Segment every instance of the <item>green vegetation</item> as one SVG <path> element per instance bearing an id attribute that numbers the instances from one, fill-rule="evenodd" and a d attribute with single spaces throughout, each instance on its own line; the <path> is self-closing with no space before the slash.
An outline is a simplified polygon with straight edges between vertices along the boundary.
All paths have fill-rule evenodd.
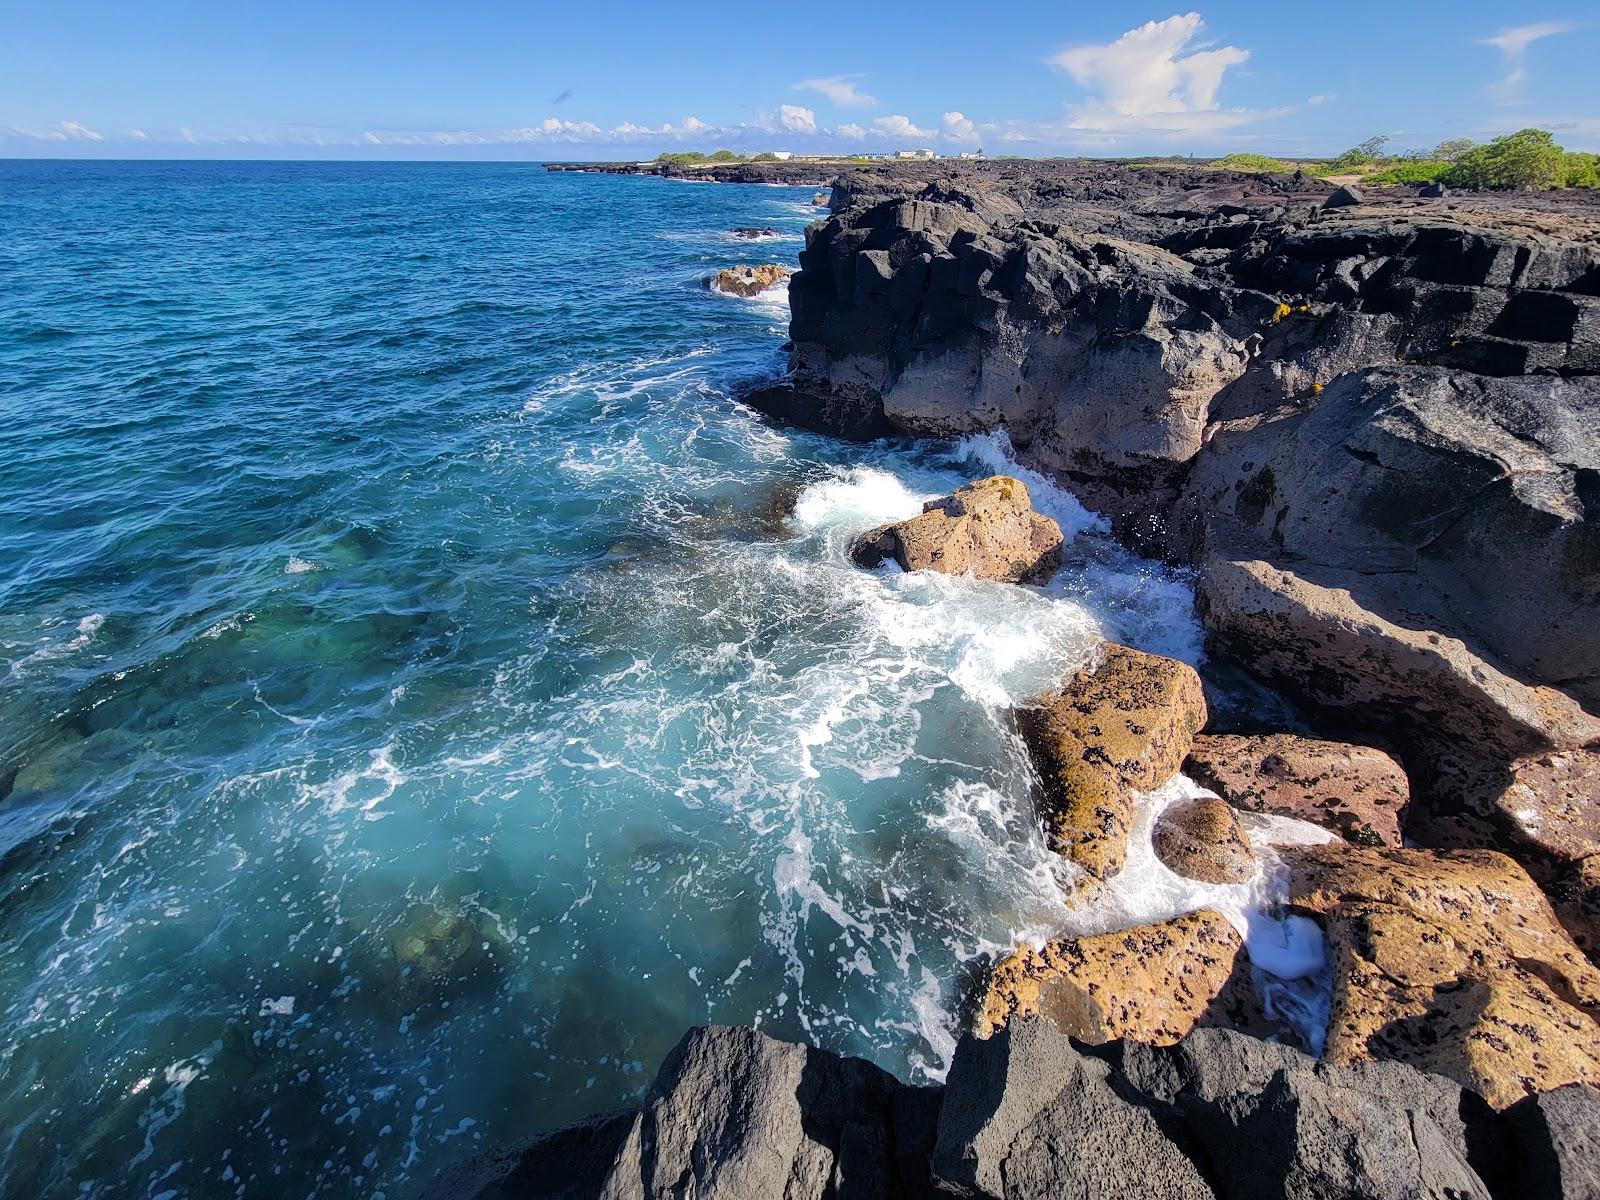
<path id="1" fill-rule="evenodd" d="M 1384 155 L 1381 150 L 1387 139 L 1374 137 L 1324 165 L 1311 169 L 1318 176 L 1361 174 L 1366 182 L 1378 185 L 1441 183 L 1458 188 L 1499 190 L 1527 188 L 1600 187 L 1600 156 L 1582 152 L 1568 152 L 1558 145 L 1549 131 L 1528 127 L 1481 145 L 1464 138 L 1446 140 L 1430 151 L 1414 151 L 1405 155 Z"/>
<path id="2" fill-rule="evenodd" d="M 1291 170 L 1289 165 L 1277 159 L 1258 153 L 1234 153 L 1213 162 L 1209 166 L 1219 169 L 1253 172 L 1281 172 Z"/>
<path id="3" fill-rule="evenodd" d="M 684 166 L 710 162 L 721 163 L 744 161 L 741 156 L 731 150 L 721 149 L 709 155 L 699 151 L 665 152 L 658 155 L 655 161 L 663 165 Z"/>
<path id="4" fill-rule="evenodd" d="M 753 156 L 749 161 L 756 162 L 767 162 L 780 161 L 775 153 L 769 151 L 759 153 Z"/>

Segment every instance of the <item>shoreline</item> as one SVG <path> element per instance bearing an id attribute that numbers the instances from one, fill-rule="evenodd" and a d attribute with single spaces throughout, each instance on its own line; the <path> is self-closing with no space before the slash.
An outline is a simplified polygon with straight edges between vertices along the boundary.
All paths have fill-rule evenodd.
<path id="1" fill-rule="evenodd" d="M 1600 976 L 1582 952 L 1596 953 L 1581 883 L 1575 900 L 1554 910 L 1539 888 L 1557 900 L 1574 895 L 1561 872 L 1600 858 L 1600 841 L 1548 836 L 1507 809 L 1492 772 L 1509 770 L 1518 804 L 1578 806 L 1580 823 L 1592 820 L 1600 798 L 1592 784 L 1600 743 L 1600 723 L 1584 709 L 1594 705 L 1550 685 L 1518 678 L 1502 634 L 1463 628 L 1449 606 L 1437 606 L 1430 615 L 1465 652 L 1422 653 L 1411 636 L 1384 616 L 1390 602 L 1366 591 L 1346 591 L 1369 608 L 1331 607 L 1300 581 L 1286 590 L 1256 569 L 1258 554 L 1272 571 L 1285 550 L 1284 520 L 1304 502 L 1293 489 L 1313 486 L 1319 472 L 1259 471 L 1262 456 L 1312 454 L 1362 430 L 1374 386 L 1400 398 L 1401 410 L 1461 440 L 1467 454 L 1493 454 L 1432 415 L 1437 381 L 1478 389 L 1487 404 L 1554 404 L 1555 420 L 1595 402 L 1594 370 L 1600 369 L 1581 333 L 1572 334 L 1563 360 L 1537 322 L 1569 319 L 1537 295 L 1571 296 L 1578 312 L 1588 313 L 1584 278 L 1600 279 L 1600 233 L 1583 198 L 1493 196 L 1443 204 L 1418 199 L 1414 189 L 1386 189 L 1384 196 L 1340 200 L 1332 187 L 1298 177 L 1238 176 L 1223 172 L 1123 172 L 1101 166 L 1076 173 L 1071 164 L 1050 164 L 1029 175 L 1029 164 L 988 164 L 964 170 L 936 163 L 855 171 L 833 181 L 830 215 L 810 232 L 795 280 L 790 377 L 753 393 L 748 402 L 779 419 L 854 438 L 883 432 L 942 437 L 996 427 L 1025 431 L 1018 461 L 1087 494 L 1092 509 L 1103 505 L 1124 544 L 1190 565 L 1200 574 L 1202 614 L 1223 667 L 1257 678 L 1291 708 L 1300 742 L 1269 751 L 1306 757 L 1266 803 L 1331 830 L 1334 848 L 1297 851 L 1288 907 L 1326 936 L 1336 1005 L 1330 1021 L 1327 1071 L 1355 1069 L 1363 1060 L 1378 1059 L 1407 1096 L 1445 1085 L 1441 1070 L 1462 1097 L 1483 1095 L 1507 1118 L 1482 1117 L 1478 1129 L 1448 1135 L 1447 1166 L 1429 1152 L 1390 1169 L 1422 1182 L 1465 1170 L 1463 1194 L 1502 1195 L 1515 1160 L 1533 1172 L 1594 1171 L 1582 1154 L 1568 1161 L 1527 1129 L 1554 1129 L 1553 1111 L 1600 1115 L 1600 1037 L 1594 1024 L 1600 1007 Z M 1153 1029 L 1086 1023 L 1083 999 L 1108 986 L 1131 988 L 1124 999 L 1105 1008 L 1126 1022 L 1130 1005 L 1165 1004 L 1177 977 L 1192 978 L 1191 955 L 1202 952 L 1193 930 L 1169 928 L 1138 952 L 1131 984 L 1124 968 L 1097 965 L 1089 939 L 1069 938 L 1042 960 L 1014 954 L 1011 979 L 986 1041 L 964 1037 L 956 1060 L 985 1056 L 1010 1025 L 1029 1044 L 1065 1034 L 1133 1051 L 1146 1041 L 1196 1055 L 1201 1021 Z M 1265 714 L 1263 731 L 1196 735 L 1205 724 L 1203 704 L 1198 718 L 1185 718 L 1187 733 L 1163 747 L 1155 775 L 1118 775 L 1087 825 L 1073 815 L 1072 799 L 1102 787 L 1077 774 L 1065 775 L 1056 844 L 1085 870 L 1112 878 L 1122 869 L 1118 858 L 1080 857 L 1081 830 L 1097 829 L 1090 843 L 1103 844 L 1105 803 L 1134 812 L 1148 790 L 1181 768 L 1192 771 L 1203 740 L 1209 795 L 1219 798 L 1205 820 L 1233 821 L 1260 800 L 1264 768 L 1249 756 L 1268 753 L 1274 718 Z M 1152 456 L 1135 441 L 1119 443 L 1118 411 L 1106 408 L 1090 441 L 1045 424 L 1068 411 L 1048 380 L 1100 372 L 1103 388 L 1149 392 L 1153 384 L 1119 366 L 1121 382 L 1095 357 L 1112 333 L 1148 339 L 1207 368 L 1221 382 L 1203 402 L 1207 419 L 1195 425 L 1181 365 L 1153 385 L 1167 390 L 1169 405 L 1153 411 L 1167 431 L 1166 458 Z M 1410 989 L 1417 972 L 1457 972 L 1457 986 L 1475 979 L 1538 1025 L 1532 1048 L 1502 1046 L 1484 1059 L 1474 1017 L 1445 1039 L 1461 1048 L 1440 1058 L 1437 1031 L 1415 1042 L 1384 1035 L 1381 1028 L 1401 1013 L 1414 1022 L 1461 1021 L 1451 1004 L 1425 993 L 1364 997 L 1353 983 L 1367 967 L 1360 947 L 1375 934 L 1398 937 L 1401 957 L 1382 968 Z M 1409 939 L 1430 945 L 1463 887 L 1498 899 L 1472 917 L 1470 936 L 1457 926 L 1450 935 L 1479 963 L 1507 952 L 1543 960 L 1542 974 L 1562 977 L 1571 1008 L 1508 960 L 1486 973 L 1426 950 L 1412 960 Z M 921 1137 L 918 1151 L 893 1157 L 909 1195 L 935 1175 L 968 1194 L 1035 1195 L 1043 1192 L 998 1190 L 962 1173 L 981 1149 L 957 1139 L 956 1149 L 939 1150 L 948 1133 L 940 1116 L 935 1138 Z M 676 1118 L 687 1127 L 677 1131 L 660 1124 L 659 1105 L 669 1105 L 683 1081 L 672 1074 L 680 1046 L 636 1117 L 629 1137 L 682 1138 L 715 1116 L 687 1109 Z M 1442 288 L 1464 289 L 1510 313 L 1542 305 L 1539 317 L 1447 317 L 1413 328 L 1406 324 Z M 1274 238 L 1298 245 L 1302 260 L 1315 264 L 1320 244 L 1357 249 L 1356 273 L 1287 272 L 1271 258 Z M 1361 706 L 1327 685 L 1326 674 L 1373 655 L 1414 665 L 1361 678 Z M 1027 380 L 1014 361 L 1019 334 L 1024 356 L 1036 354 L 1048 373 L 1021 402 L 983 390 L 988 375 Z M 1048 788 L 1052 772 L 1078 763 L 1077 741 L 1042 751 L 1040 733 L 1028 738 Z M 1356 643 L 1331 647 L 1332 658 L 1304 657 L 1329 621 L 1357 624 Z M 1129 292 L 1155 301 L 1143 330 L 1127 328 L 1126 305 L 1112 307 L 1109 327 L 1102 299 Z M 1471 729 L 1479 763 L 1441 762 L 1436 743 Z M 1201 1186 L 1229 1194 L 1216 1166 L 1178 1137 L 1179 1150 L 1199 1170 Z M 1109 686 L 1103 671 L 1081 676 L 1074 705 L 1124 702 L 1095 690 Z M 1418 1121 L 1420 1110 L 1386 1092 L 1366 1098 L 1390 1119 Z M 1548 455 L 1571 454 L 1526 425 L 1502 426 L 1503 434 L 1526 440 Z M 768 1050 L 748 1045 L 722 1067 L 740 1082 Z M 1169 328 L 1187 312 L 1203 312 L 1205 324 L 1175 351 Z M 1426 255 L 1448 258 L 1461 246 L 1492 264 L 1463 269 L 1428 265 Z M 1600 463 L 1591 447 L 1567 471 L 1568 488 L 1577 488 Z M 1215 823 L 1190 827 L 1187 836 L 1207 852 L 1221 844 Z M 555 165 L 549 169 L 615 169 L 616 173 L 668 174 L 632 164 Z M 1358 468 L 1342 485 L 1358 495 L 1386 485 Z M 1140 977 L 1138 972 L 1166 953 L 1179 976 Z M 1496 274 L 1492 262 L 1500 246 L 1524 264 L 1510 274 Z M 1338 803 L 1315 799 L 1328 770 L 1336 771 Z M 1325 429 L 1316 420 L 1351 402 L 1355 416 Z M 1051 447 L 1074 439 L 1094 453 L 1076 460 Z M 538 1140 L 521 1150 L 516 1162 L 531 1164 L 549 1151 Z M 1559 372 L 1533 387 L 1509 382 L 1553 366 Z M 1423 283 L 1409 292 L 1395 291 L 1392 279 L 1409 271 Z M 1091 248 L 1103 268 L 1073 266 L 1079 247 Z M 1275 514 L 1279 531 L 1262 540 L 1251 525 Z M 886 228 L 896 249 L 882 258 L 883 234 L 863 239 L 862 231 Z M 1574 536 L 1586 538 L 1585 500 L 1579 498 Z M 1365 800 L 1382 778 L 1390 794 L 1375 807 Z M 1229 366 L 1230 343 L 1243 347 L 1242 369 Z M 1141 746 L 1150 745 L 1150 718 L 1137 721 Z M 768 1137 L 758 1119 L 736 1137 Z M 1148 428 L 1151 412 L 1136 413 L 1128 430 Z M 921 293 L 908 325 L 902 297 Z M 1239 498 L 1221 521 L 1218 499 L 1230 495 Z M 1377 529 L 1393 541 L 1401 538 L 1391 518 Z M 847 1150 L 837 1138 L 827 1152 L 836 1163 Z M 995 325 L 1010 328 L 1010 343 L 993 340 Z M 1218 997 L 1235 972 L 1225 968 L 1217 979 Z M 1234 480 L 1226 475 L 1231 460 L 1248 472 Z M 1361 254 L 1381 268 L 1361 274 Z M 1369 1128 L 1345 1134 L 1363 1140 L 1377 1135 Z M 997 1101 L 1003 1107 L 1014 1100 L 1008 1084 Z M 1407 715 L 1398 725 L 1386 715 L 1397 707 Z M 1129 814 L 1113 822 L 1126 839 Z M 1230 964 L 1243 954 L 1242 945 L 1223 957 Z M 1149 685 L 1141 681 L 1128 693 L 1145 695 Z M 1431 585 L 1449 598 L 1449 580 Z M 1393 752 L 1386 764 L 1366 753 Z M 1263 429 L 1276 439 L 1255 447 Z M 1372 449 L 1349 450 L 1358 463 Z M 1256 610 L 1276 614 L 1265 627 Z M 1481 798 L 1462 807 L 1462 791 Z M 1348 521 L 1372 520 L 1353 509 Z M 1343 1194 L 1311 1188 L 1305 1195 Z M 1488 635 L 1502 643 L 1474 645 Z M 801 1121 L 817 1117 L 802 1105 Z M 1552 251 L 1551 238 L 1570 248 Z M 1151 751 L 1123 749 L 1136 758 Z M 1498 852 L 1509 849 L 1522 866 Z M 1066 994 L 1081 997 L 1062 1008 Z M 865 384 L 874 376 L 890 386 Z"/>

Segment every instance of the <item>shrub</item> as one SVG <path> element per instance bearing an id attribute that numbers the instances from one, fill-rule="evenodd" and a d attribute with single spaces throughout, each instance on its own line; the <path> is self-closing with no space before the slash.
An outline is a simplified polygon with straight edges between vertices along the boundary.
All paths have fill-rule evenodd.
<path id="1" fill-rule="evenodd" d="M 1217 169 L 1253 172 L 1277 172 L 1286 171 L 1290 169 L 1284 162 L 1259 153 L 1234 153 L 1214 161 L 1210 165 Z"/>
<path id="2" fill-rule="evenodd" d="M 729 149 L 719 149 L 709 156 L 709 161 L 716 162 L 727 162 L 740 161 L 742 157 Z"/>
<path id="3" fill-rule="evenodd" d="M 1469 138 L 1456 138 L 1443 141 L 1439 143 L 1428 157 L 1435 160 L 1442 160 L 1448 162 L 1454 162 L 1477 146 L 1476 142 Z"/>
<path id="4" fill-rule="evenodd" d="M 1422 184 L 1434 182 L 1451 169 L 1452 164 L 1446 161 L 1428 160 L 1407 160 L 1392 163 L 1379 172 L 1368 176 L 1366 182 L 1381 185 L 1410 184 Z"/>
<path id="5" fill-rule="evenodd" d="M 1547 188 L 1560 185 L 1563 179 L 1564 153 L 1548 130 L 1526 128 L 1465 152 L 1443 176 L 1443 181 L 1454 186 L 1492 189 Z"/>
<path id="6" fill-rule="evenodd" d="M 1571 188 L 1600 188 L 1600 155 L 1584 152 L 1565 152 L 1561 162 L 1562 173 L 1561 186 Z"/>
<path id="7" fill-rule="evenodd" d="M 768 162 L 779 161 L 775 153 L 769 151 L 759 153 L 753 156 L 750 161 L 755 162 Z"/>
<path id="8" fill-rule="evenodd" d="M 656 162 L 666 165 L 687 165 L 699 163 L 705 161 L 706 157 L 702 152 L 694 151 L 685 151 L 683 152 L 663 152 L 657 156 Z"/>

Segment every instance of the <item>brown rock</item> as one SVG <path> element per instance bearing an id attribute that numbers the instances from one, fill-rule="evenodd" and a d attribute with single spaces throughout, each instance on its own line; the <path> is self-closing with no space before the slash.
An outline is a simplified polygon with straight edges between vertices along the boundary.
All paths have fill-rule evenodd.
<path id="1" fill-rule="evenodd" d="M 922 513 L 908 520 L 881 526 L 860 537 L 851 550 L 855 562 L 870 569 L 892 557 L 906 571 L 927 569 L 955 575 L 970 573 L 980 578 L 1011 583 L 1044 583 L 1060 565 L 1063 537 L 1056 521 L 1032 510 L 1030 492 L 1021 481 L 1005 476 L 993 476 L 958 488 L 952 495 L 926 502 Z"/>
<path id="2" fill-rule="evenodd" d="M 1324 1056 L 1342 1065 L 1372 1058 L 1397 1060 L 1452 1078 L 1501 1109 L 1530 1094 L 1573 1082 L 1600 1083 L 1600 972 L 1585 959 L 1561 927 L 1537 886 L 1510 858 L 1492 851 L 1365 850 L 1335 845 L 1284 851 L 1292 870 L 1290 903 L 1324 918 L 1333 973 L 1333 995 Z"/>
<path id="3" fill-rule="evenodd" d="M 1180 662 L 1107 642 L 1096 664 L 1081 671 L 1061 689 L 1045 694 L 1015 714 L 1039 772 L 1043 788 L 1043 818 L 1054 848 L 1085 871 L 1091 884 L 1102 882 L 1122 871 L 1137 792 L 1155 789 L 1175 776 L 1196 733 L 1207 717 L 1201 681 L 1193 669 Z"/>
<path id="4" fill-rule="evenodd" d="M 1222 800 L 1210 797 L 1175 802 L 1162 812 L 1153 829 L 1152 840 L 1156 856 L 1173 871 L 1189 878 L 1216 884 L 1237 884 L 1247 880 L 1255 873 L 1256 863 L 1253 849 L 1240 826 L 1233 809 Z"/>
<path id="5" fill-rule="evenodd" d="M 1200 735 L 1195 740 L 1183 770 L 1198 782 L 1217 792 L 1236 808 L 1296 818 L 1327 827 L 1354 844 L 1372 847 L 1401 845 L 1400 817 L 1409 799 L 1409 784 L 1404 770 L 1392 757 L 1378 749 L 1281 733 L 1262 736 Z"/>
<path id="6" fill-rule="evenodd" d="M 1466 814 L 1493 831 L 1496 845 L 1503 845 L 1543 878 L 1600 852 L 1600 752 L 1592 750 L 1567 750 L 1520 758 L 1504 766 L 1484 765 L 1443 771 L 1440 792 L 1455 791 Z"/>
<path id="7" fill-rule="evenodd" d="M 754 297 L 788 278 L 792 272 L 789 268 L 773 264 L 764 264 L 755 266 L 741 266 L 719 270 L 707 280 L 707 286 L 714 290 L 745 298 Z"/>
<path id="8" fill-rule="evenodd" d="M 1021 948 L 999 962 L 990 976 L 975 1025 L 976 1036 L 989 1037 L 1015 1016 L 1043 1015 L 1071 1037 L 1096 1044 L 1124 1038 L 1160 1045 L 1174 1044 L 1198 1024 L 1250 1024 L 1255 1005 L 1248 988 L 1248 961 L 1241 937 L 1228 921 L 1214 910 L 1202 910 L 1162 922 L 1100 935 L 1052 940 L 1040 949 Z"/>
<path id="9" fill-rule="evenodd" d="M 1600 854 L 1583 860 L 1571 868 L 1547 888 L 1557 916 L 1574 941 L 1593 962 L 1600 963 Z"/>

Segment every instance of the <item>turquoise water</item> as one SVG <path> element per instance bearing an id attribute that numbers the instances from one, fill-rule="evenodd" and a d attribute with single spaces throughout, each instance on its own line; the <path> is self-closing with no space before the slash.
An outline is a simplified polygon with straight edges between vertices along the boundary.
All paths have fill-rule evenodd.
<path id="1" fill-rule="evenodd" d="M 812 191 L 545 173 L 528 165 L 0 163 L 0 1134 L 4 1196 L 404 1196 L 464 1152 L 635 1097 L 687 1024 L 741 1022 L 870 1057 L 908 1079 L 941 1074 L 973 957 L 1067 921 L 1060 879 L 1029 817 L 1029 769 L 1003 710 L 1084 657 L 1101 633 L 1193 658 L 1199 650 L 1185 583 L 1119 552 L 1067 495 L 1035 488 L 1073 533 L 1066 571 L 1046 591 L 851 568 L 843 550 L 851 535 L 1006 462 L 1002 443 L 852 446 L 768 426 L 733 399 L 741 382 L 781 369 L 785 297 L 733 300 L 698 285 L 715 265 L 794 259 Z M 737 243 L 728 229 L 778 226 L 782 241 Z"/>

